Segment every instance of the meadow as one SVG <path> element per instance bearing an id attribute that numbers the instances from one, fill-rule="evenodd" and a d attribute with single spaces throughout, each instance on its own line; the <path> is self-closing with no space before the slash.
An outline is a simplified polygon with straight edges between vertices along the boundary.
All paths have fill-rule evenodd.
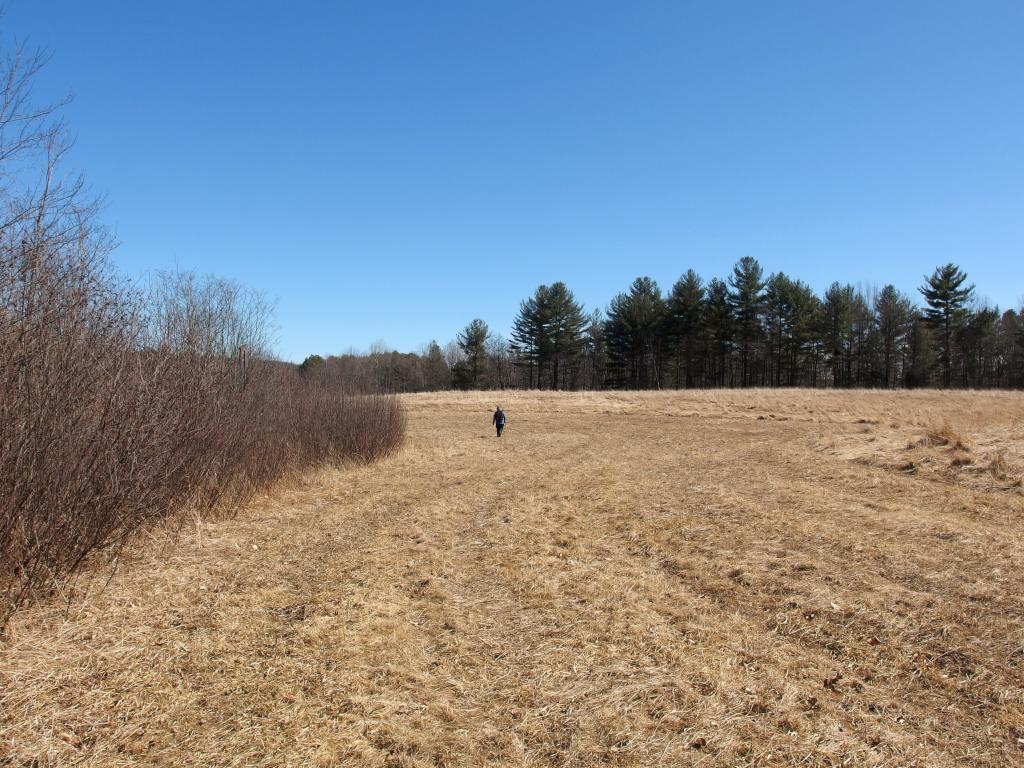
<path id="1" fill-rule="evenodd" d="M 98 564 L 53 599 L 37 600 L 14 615 L 0 644 L 0 765 L 412 766 L 735 766 L 739 765 L 1008 766 L 1024 762 L 1024 533 L 1024 395 L 1015 392 L 722 390 L 642 393 L 440 393 L 402 396 L 409 428 L 404 448 L 377 463 L 314 472 L 263 493 L 231 519 L 181 518 L 151 529 L 122 550 L 116 573 Z M 510 416 L 506 434 L 495 439 L 489 413 L 499 402 Z"/>

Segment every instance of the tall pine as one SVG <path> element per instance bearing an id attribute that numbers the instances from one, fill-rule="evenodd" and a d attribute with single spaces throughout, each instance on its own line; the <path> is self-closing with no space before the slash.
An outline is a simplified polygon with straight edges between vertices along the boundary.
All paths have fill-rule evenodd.
<path id="1" fill-rule="evenodd" d="M 541 387 L 542 365 L 549 355 L 546 327 L 547 286 L 538 286 L 535 295 L 521 302 L 519 311 L 513 323 L 511 338 L 511 347 L 518 364 L 528 370 L 528 388 Z"/>
<path id="2" fill-rule="evenodd" d="M 657 283 L 649 277 L 640 277 L 633 282 L 628 293 L 617 295 L 610 304 L 605 325 L 605 334 L 610 366 L 614 377 L 619 384 L 628 388 L 643 389 L 660 386 L 661 342 L 666 306 Z"/>
<path id="3" fill-rule="evenodd" d="M 547 386 L 553 389 L 574 385 L 584 347 L 584 330 L 587 324 L 587 318 L 581 306 L 564 283 L 556 282 L 549 286 L 542 285 L 537 288 L 534 295 L 521 303 L 519 312 L 513 324 L 512 347 L 520 364 L 528 368 L 530 385 L 533 386 L 535 373 L 537 387 Z"/>
<path id="4" fill-rule="evenodd" d="M 476 389 L 480 387 L 481 375 L 484 369 L 487 357 L 487 345 L 490 335 L 487 324 L 482 320 L 478 318 L 471 321 L 458 335 L 457 339 L 459 347 L 465 355 L 465 361 L 459 365 L 465 366 L 459 372 L 460 384 L 463 388 Z"/>
<path id="5" fill-rule="evenodd" d="M 731 360 L 734 344 L 734 317 L 729 298 L 729 289 L 725 282 L 718 278 L 714 278 L 709 282 L 704 309 L 704 320 L 703 325 L 706 336 L 711 370 L 711 382 L 718 387 L 732 386 L 734 382 Z"/>
<path id="6" fill-rule="evenodd" d="M 668 299 L 668 308 L 666 320 L 666 338 L 671 346 L 674 365 L 674 384 L 677 388 L 684 384 L 688 388 L 696 385 L 700 356 L 699 350 L 704 311 L 705 289 L 702 278 L 691 268 L 674 285 Z"/>
<path id="7" fill-rule="evenodd" d="M 913 325 L 915 311 L 911 299 L 899 291 L 893 285 L 887 284 L 875 298 L 873 304 L 881 345 L 881 358 L 880 362 L 882 383 L 887 388 L 895 386 L 901 381 Z"/>
<path id="8" fill-rule="evenodd" d="M 563 385 L 574 386 L 584 346 L 583 333 L 587 323 L 587 319 L 582 307 L 564 283 L 558 281 L 549 286 L 546 292 L 546 326 L 547 348 L 550 352 L 550 389 L 558 389 Z"/>
<path id="9" fill-rule="evenodd" d="M 765 283 L 761 266 L 753 257 L 745 256 L 735 266 L 729 280 L 730 291 L 729 298 L 735 321 L 736 339 L 739 347 L 741 374 L 741 386 L 748 386 L 754 382 L 756 346 L 763 334 L 763 328 L 761 323 L 765 297 Z"/>
<path id="10" fill-rule="evenodd" d="M 963 328 L 968 315 L 967 306 L 974 292 L 974 285 L 963 286 L 968 277 L 956 264 L 949 263 L 936 268 L 933 273 L 919 289 L 927 304 L 924 312 L 925 318 L 934 335 L 942 374 L 942 382 L 945 387 L 951 386 L 953 369 L 954 355 L 953 343 L 958 332 Z"/>

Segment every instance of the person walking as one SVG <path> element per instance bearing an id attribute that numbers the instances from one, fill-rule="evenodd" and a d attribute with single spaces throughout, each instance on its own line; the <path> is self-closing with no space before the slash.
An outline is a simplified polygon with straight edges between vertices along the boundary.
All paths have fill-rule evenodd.
<path id="1" fill-rule="evenodd" d="M 501 437 L 506 421 L 506 416 L 500 406 L 497 406 L 492 418 L 492 424 L 496 427 L 497 437 Z"/>

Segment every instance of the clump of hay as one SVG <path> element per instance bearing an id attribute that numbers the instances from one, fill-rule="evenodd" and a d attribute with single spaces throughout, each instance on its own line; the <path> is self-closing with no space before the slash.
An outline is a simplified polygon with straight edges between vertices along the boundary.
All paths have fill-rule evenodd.
<path id="1" fill-rule="evenodd" d="M 974 463 L 973 458 L 966 452 L 962 450 L 954 450 L 954 451 L 950 459 L 949 465 L 954 468 L 959 467 L 968 466 Z"/>
<path id="2" fill-rule="evenodd" d="M 945 423 L 940 427 L 934 427 L 930 429 L 920 438 L 906 446 L 910 449 L 925 447 L 947 447 L 952 451 L 968 453 L 974 448 L 974 443 L 969 437 L 954 430 L 949 424 Z"/>
<path id="3" fill-rule="evenodd" d="M 1015 473 L 1014 468 L 1007 459 L 1005 449 L 1001 449 L 992 455 L 984 469 L 988 471 L 996 480 L 1007 482 L 1012 486 L 1019 487 L 1024 486 L 1024 476 Z"/>
<path id="4" fill-rule="evenodd" d="M 1009 479 L 1010 466 L 1006 459 L 1005 450 L 999 450 L 991 459 L 987 468 L 990 473 L 998 480 L 1005 480 Z"/>

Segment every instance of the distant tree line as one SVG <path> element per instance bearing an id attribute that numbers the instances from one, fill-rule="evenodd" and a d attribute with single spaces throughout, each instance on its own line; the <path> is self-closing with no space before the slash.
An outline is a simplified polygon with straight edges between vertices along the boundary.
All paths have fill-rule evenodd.
<path id="1" fill-rule="evenodd" d="M 891 285 L 869 290 L 835 282 L 820 297 L 806 283 L 780 272 L 766 276 L 756 258 L 742 257 L 727 278 L 706 281 L 691 269 L 681 276 L 666 295 L 650 277 L 639 277 L 603 311 L 587 312 L 563 282 L 540 286 L 521 303 L 509 340 L 490 332 L 484 320 L 474 319 L 443 349 L 434 341 L 417 353 L 402 354 L 379 347 L 366 354 L 307 358 L 299 368 L 353 390 L 394 392 L 492 388 L 583 389 L 635 389 L 713 387 L 908 387 L 1024 388 L 1024 309 L 1001 311 L 978 300 L 965 272 L 953 263 L 938 266 L 919 288 L 922 304 Z"/>

